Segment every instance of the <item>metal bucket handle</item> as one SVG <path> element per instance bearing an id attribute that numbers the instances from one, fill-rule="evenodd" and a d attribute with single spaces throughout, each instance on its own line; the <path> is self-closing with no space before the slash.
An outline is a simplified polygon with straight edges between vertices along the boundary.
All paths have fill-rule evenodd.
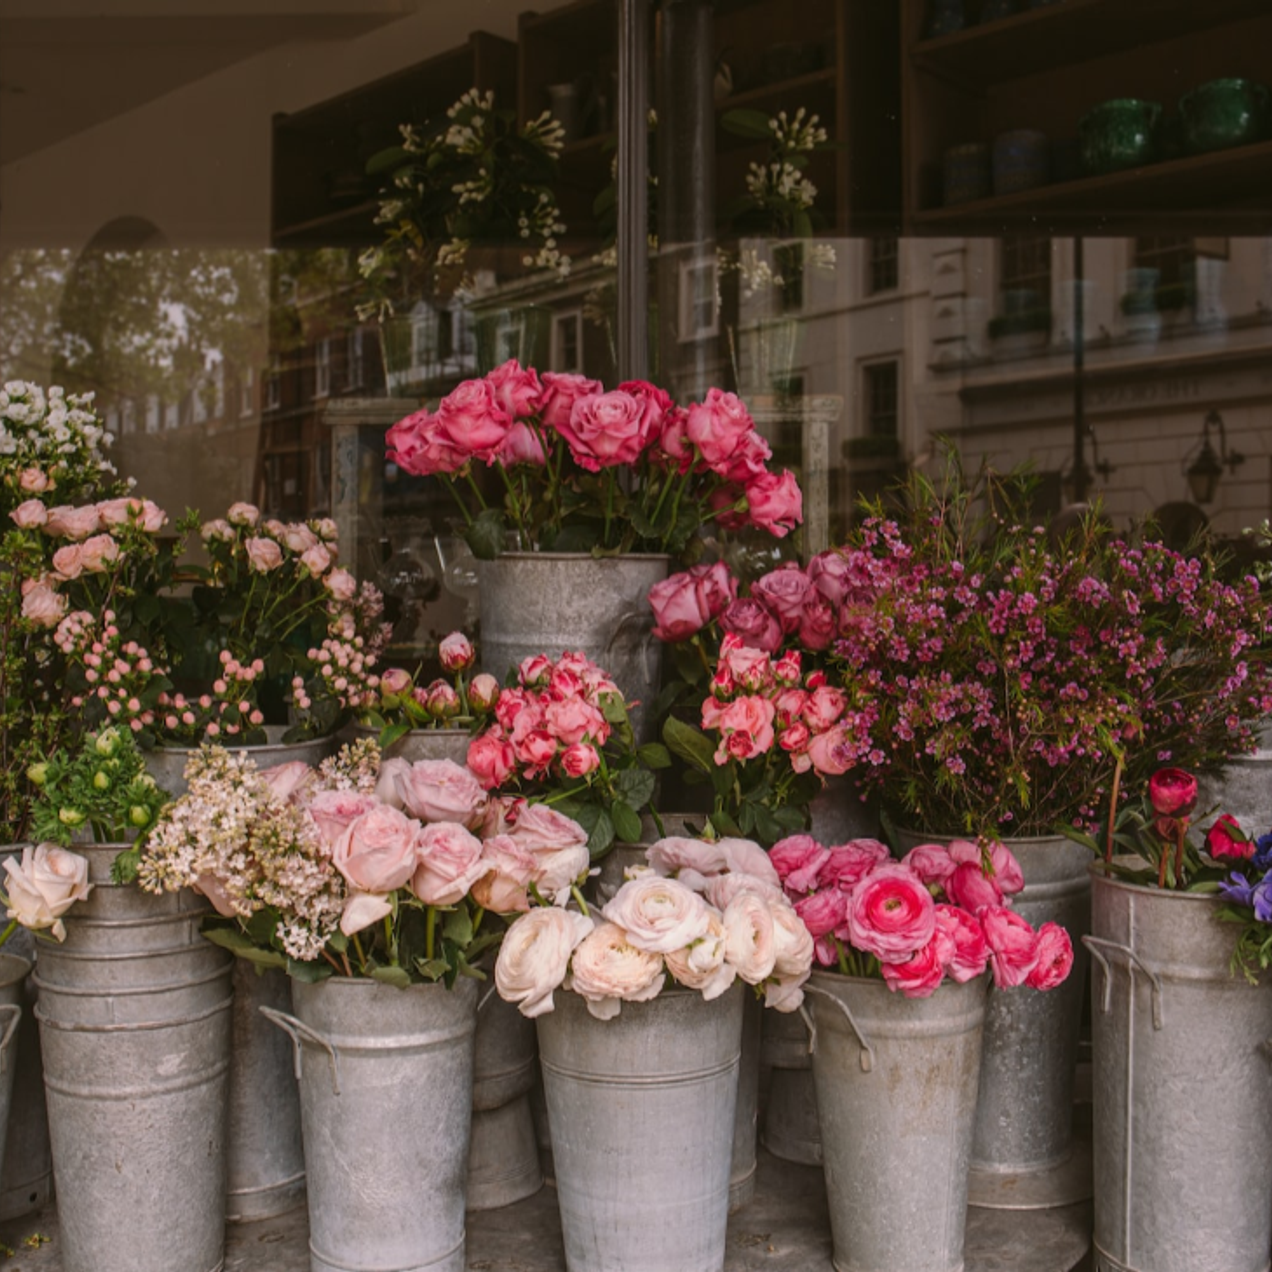
<path id="1" fill-rule="evenodd" d="M 605 653 L 610 653 L 625 626 L 634 621 L 642 624 L 649 623 L 645 634 L 640 655 L 648 662 L 649 652 L 654 640 L 652 629 L 653 625 L 652 615 L 642 613 L 638 611 L 628 611 L 620 615 L 605 646 Z"/>
<path id="2" fill-rule="evenodd" d="M 295 1077 L 299 1081 L 302 1075 L 301 1037 L 306 1039 L 328 1051 L 334 1094 L 341 1094 L 338 1065 L 338 1056 L 335 1046 L 325 1037 L 292 1015 L 262 1004 L 258 1009 L 262 1015 L 288 1034 L 293 1044 Z"/>
<path id="3" fill-rule="evenodd" d="M 476 1009 L 479 1014 L 486 1004 L 496 992 L 497 987 L 493 982 L 486 990 L 479 1000 Z"/>
<path id="4" fill-rule="evenodd" d="M 8 1022 L 4 1025 L 3 1032 L 0 1036 L 0 1074 L 6 1073 L 7 1069 L 8 1053 L 21 1016 L 21 1008 L 16 1004 L 1 1004 L 0 1009 L 0 1019 L 8 1016 Z"/>
<path id="5" fill-rule="evenodd" d="M 1163 987 L 1159 976 L 1129 946 L 1109 940 L 1084 934 L 1080 939 L 1101 966 L 1103 973 L 1103 989 L 1101 1001 L 1101 1012 L 1107 1015 L 1111 1010 L 1111 969 L 1108 961 L 1101 952 L 1101 947 L 1119 952 L 1141 969 L 1150 982 L 1152 988 L 1151 1001 L 1153 1029 L 1158 1032 L 1164 1027 Z"/>
<path id="6" fill-rule="evenodd" d="M 847 1005 L 835 995 L 819 987 L 806 983 L 803 987 L 805 993 L 817 994 L 829 1000 L 843 1013 L 861 1046 L 860 1063 L 863 1072 L 871 1072 L 874 1066 L 874 1051 L 873 1047 L 855 1020 Z M 809 1050 L 810 1054 L 815 1051 L 817 1034 L 815 1024 L 802 1004 L 799 1010 L 810 1032 Z"/>

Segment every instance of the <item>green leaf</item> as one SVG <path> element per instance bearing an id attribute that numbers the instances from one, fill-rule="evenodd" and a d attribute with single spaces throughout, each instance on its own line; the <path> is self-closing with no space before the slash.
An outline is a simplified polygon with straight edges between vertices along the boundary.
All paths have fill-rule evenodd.
<path id="1" fill-rule="evenodd" d="M 506 528 L 502 512 L 498 509 L 488 507 L 479 514 L 465 532 L 464 537 L 475 557 L 481 560 L 493 560 L 503 551 L 506 541 Z"/>
<path id="2" fill-rule="evenodd" d="M 735 135 L 755 140 L 769 140 L 774 136 L 769 115 L 763 111 L 739 108 L 728 111 L 721 116 L 720 123 L 725 130 Z"/>
<path id="3" fill-rule="evenodd" d="M 608 723 L 615 725 L 626 723 L 628 719 L 628 714 L 624 700 L 620 693 L 606 692 L 598 696 L 603 716 Z"/>
<path id="4" fill-rule="evenodd" d="M 378 966 L 371 970 L 371 979 L 400 988 L 408 988 L 411 983 L 410 975 L 404 968 L 391 966 Z"/>
<path id="5" fill-rule="evenodd" d="M 430 960 L 422 959 L 417 959 L 415 963 L 416 971 L 424 978 L 431 981 L 437 981 L 450 971 L 447 961 L 438 957 Z"/>
<path id="6" fill-rule="evenodd" d="M 650 769 L 663 769 L 671 766 L 671 756 L 666 747 L 659 743 L 649 743 L 639 747 L 636 753 L 637 758 L 641 764 Z"/>
<path id="7" fill-rule="evenodd" d="M 716 769 L 714 761 L 715 747 L 705 734 L 675 717 L 670 717 L 663 725 L 663 738 L 670 751 L 702 772 L 711 773 Z"/>
<path id="8" fill-rule="evenodd" d="M 200 929 L 205 939 L 214 944 L 237 953 L 252 946 L 252 942 L 249 936 L 236 927 L 216 926 L 204 926 Z"/>
<path id="9" fill-rule="evenodd" d="M 650 802 L 653 797 L 656 783 L 653 773 L 643 769 L 633 768 L 619 771 L 615 779 L 615 786 L 632 808 L 638 810 Z"/>
<path id="10" fill-rule="evenodd" d="M 758 832 L 760 840 L 769 847 L 783 837 L 783 828 L 770 809 L 763 805 L 756 805 L 755 810 L 755 827 Z"/>
<path id="11" fill-rule="evenodd" d="M 617 838 L 628 843 L 640 843 L 642 832 L 641 819 L 631 806 L 621 800 L 617 800 L 610 806 L 609 813 Z"/>
<path id="12" fill-rule="evenodd" d="M 608 851 L 615 838 L 615 832 L 614 825 L 609 815 L 603 810 L 598 810 L 596 824 L 589 835 L 588 846 L 590 857 L 594 861 Z M 636 838 L 639 839 L 639 831 Z"/>
<path id="13" fill-rule="evenodd" d="M 473 929 L 471 917 L 466 906 L 460 906 L 447 915 L 443 927 L 443 934 L 445 939 L 453 942 L 461 948 L 465 947 L 473 940 Z"/>
<path id="14" fill-rule="evenodd" d="M 286 965 L 287 972 L 293 979 L 306 983 L 315 983 L 325 980 L 333 975 L 333 968 L 322 959 L 305 962 L 288 958 Z"/>
<path id="15" fill-rule="evenodd" d="M 385 750 L 411 730 L 411 725 L 409 721 L 401 721 L 395 724 L 388 725 L 381 730 L 379 737 L 379 745 L 382 751 Z"/>

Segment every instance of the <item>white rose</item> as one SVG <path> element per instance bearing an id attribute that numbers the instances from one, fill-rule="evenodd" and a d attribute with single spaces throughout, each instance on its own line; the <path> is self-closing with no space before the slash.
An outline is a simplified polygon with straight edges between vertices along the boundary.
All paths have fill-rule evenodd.
<path id="1" fill-rule="evenodd" d="M 663 954 L 682 949 L 706 936 L 710 928 L 710 911 L 700 896 L 675 880 L 653 876 L 626 881 L 602 910 L 604 917 L 625 930 L 632 945 L 652 953 Z"/>
<path id="2" fill-rule="evenodd" d="M 495 967 L 495 984 L 501 997 L 516 1004 L 523 1015 L 532 1018 L 554 1009 L 553 993 L 564 981 L 572 952 L 593 929 L 593 920 L 573 911 L 543 907 L 533 909 L 519 917 L 505 933 Z"/>
<path id="3" fill-rule="evenodd" d="M 594 929 L 575 949 L 571 963 L 571 974 L 565 986 L 584 998 L 592 1015 L 601 1020 L 611 1019 L 619 1013 L 622 1001 L 647 1001 L 657 996 L 664 984 L 665 968 L 662 956 L 634 947 L 624 930 L 612 922 L 605 922 Z"/>
<path id="4" fill-rule="evenodd" d="M 66 931 L 60 917 L 77 901 L 86 900 L 93 886 L 88 883 L 88 860 L 82 856 L 50 844 L 42 844 L 34 848 L 24 848 L 20 865 L 8 858 L 3 864 L 9 877 L 7 882 L 8 900 L 7 917 L 32 930 L 50 929 L 56 940 L 65 941 Z"/>
<path id="5" fill-rule="evenodd" d="M 708 1001 L 724 993 L 736 979 L 736 969 L 726 961 L 726 935 L 721 916 L 708 910 L 709 928 L 704 936 L 683 949 L 668 952 L 665 956 L 667 968 L 678 982 L 686 987 L 699 990 Z"/>
<path id="6" fill-rule="evenodd" d="M 732 900 L 724 912 L 723 919 L 726 932 L 726 958 L 735 968 L 739 977 L 750 984 L 757 985 L 773 973 L 776 959 L 776 948 L 773 917 L 766 899 L 754 891 L 743 891 Z"/>

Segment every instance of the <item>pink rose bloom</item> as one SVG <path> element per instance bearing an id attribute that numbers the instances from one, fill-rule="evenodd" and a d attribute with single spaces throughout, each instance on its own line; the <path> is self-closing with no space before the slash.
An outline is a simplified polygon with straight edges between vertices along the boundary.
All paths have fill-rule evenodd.
<path id="1" fill-rule="evenodd" d="M 965 862 L 957 865 L 944 882 L 944 891 L 950 902 L 976 914 L 985 907 L 1002 905 L 1003 893 L 996 879 L 985 874 L 980 865 Z"/>
<path id="2" fill-rule="evenodd" d="M 214 539 L 225 542 L 231 541 L 235 536 L 235 529 L 226 519 L 215 519 L 202 524 L 200 531 L 201 538 L 206 542 Z"/>
<path id="3" fill-rule="evenodd" d="M 817 651 L 827 649 L 838 632 L 838 616 L 836 610 L 829 604 L 823 601 L 810 601 L 805 607 L 801 615 L 797 634 L 800 645 L 807 649 Z"/>
<path id="4" fill-rule="evenodd" d="M 813 768 L 819 773 L 825 775 L 838 775 L 848 771 L 856 762 L 847 729 L 841 725 L 836 725 L 827 731 L 814 736 L 808 745 L 807 752 Z"/>
<path id="5" fill-rule="evenodd" d="M 315 824 L 322 838 L 330 847 L 356 819 L 372 809 L 376 803 L 374 797 L 353 791 L 335 790 L 324 790 L 316 793 L 307 805 L 307 812 Z"/>
<path id="6" fill-rule="evenodd" d="M 573 404 L 568 421 L 557 424 L 558 431 L 568 444 L 575 462 L 589 471 L 596 472 L 605 467 L 635 464 L 649 442 L 649 421 L 641 403 L 629 393 L 614 391 L 577 398 Z"/>
<path id="7" fill-rule="evenodd" d="M 884 962 L 881 969 L 884 981 L 894 993 L 899 990 L 907 998 L 922 998 L 930 996 L 938 988 L 944 977 L 945 971 L 943 955 L 948 943 L 939 933 L 904 962 Z"/>
<path id="8" fill-rule="evenodd" d="M 744 760 L 767 753 L 774 745 L 773 723 L 775 714 L 772 700 L 756 695 L 742 696 L 728 704 L 719 715 L 716 726 L 722 735 L 720 744 L 715 754 L 715 763 L 725 764 L 729 758 Z"/>
<path id="9" fill-rule="evenodd" d="M 291 761 L 261 770 L 259 775 L 268 787 L 273 797 L 281 802 L 300 804 L 304 802 L 308 787 L 311 786 L 316 776 L 315 771 L 303 761 Z"/>
<path id="10" fill-rule="evenodd" d="M 347 603 L 353 599 L 357 590 L 357 583 L 355 577 L 347 570 L 343 568 L 338 568 L 331 571 L 325 580 L 325 585 L 335 602 Z"/>
<path id="11" fill-rule="evenodd" d="M 661 465 L 673 467 L 682 474 L 687 473 L 694 463 L 694 451 L 686 435 L 687 412 L 679 407 L 674 407 L 664 414 L 657 439 L 655 454 Z"/>
<path id="12" fill-rule="evenodd" d="M 46 533 L 53 537 L 62 537 L 74 540 L 82 540 L 100 529 L 101 523 L 96 506 L 86 505 L 81 507 L 60 506 L 49 509 L 44 527 Z"/>
<path id="13" fill-rule="evenodd" d="M 457 631 L 449 634 L 439 643 L 439 659 L 443 670 L 453 674 L 467 670 L 475 660 L 475 652 L 471 642 L 463 633 Z"/>
<path id="14" fill-rule="evenodd" d="M 528 657 L 521 662 L 518 671 L 518 678 L 521 685 L 527 688 L 537 687 L 541 684 L 545 684 L 551 677 L 554 667 L 552 660 L 543 654 L 535 654 Z"/>
<path id="15" fill-rule="evenodd" d="M 811 692 L 803 711 L 803 719 L 814 733 L 823 733 L 829 730 L 842 716 L 847 704 L 846 695 L 840 690 L 828 685 L 822 685 Z"/>
<path id="16" fill-rule="evenodd" d="M 575 374 L 544 372 L 541 378 L 543 390 L 540 408 L 540 416 L 546 426 L 553 431 L 561 432 L 563 427 L 568 428 L 575 402 L 580 399 L 604 393 L 604 387 L 600 381 Z"/>
<path id="17" fill-rule="evenodd" d="M 78 578 L 83 571 L 82 549 L 80 544 L 69 544 L 55 551 L 52 558 L 52 566 L 58 578 L 65 580 L 72 580 Z"/>
<path id="18" fill-rule="evenodd" d="M 648 598 L 656 623 L 652 634 L 665 641 L 674 642 L 686 639 L 700 630 L 719 615 L 736 598 L 737 582 L 723 562 L 701 564 L 656 583 L 649 591 Z"/>
<path id="19" fill-rule="evenodd" d="M 428 905 L 455 905 L 468 893 L 476 881 L 492 869 L 492 863 L 483 857 L 482 842 L 461 825 L 451 822 L 437 822 L 424 826 L 417 836 L 416 847 L 418 864 L 411 879 L 411 890 L 418 899 Z"/>
<path id="20" fill-rule="evenodd" d="M 825 888 L 798 898 L 794 903 L 794 909 L 814 939 L 829 935 L 846 922 L 848 898 L 846 893 L 833 888 Z"/>
<path id="21" fill-rule="evenodd" d="M 513 422 L 509 413 L 497 402 L 492 384 L 485 380 L 472 379 L 462 382 L 440 401 L 435 418 L 438 430 L 457 447 L 472 454 L 484 457 L 492 452 L 503 442 Z"/>
<path id="22" fill-rule="evenodd" d="M 717 676 L 725 681 L 728 693 L 739 687 L 754 691 L 765 689 L 771 684 L 773 676 L 771 661 L 767 652 L 757 646 L 749 644 L 737 633 L 727 633 L 721 643 Z"/>
<path id="23" fill-rule="evenodd" d="M 38 528 L 46 524 L 48 520 L 48 513 L 43 503 L 37 499 L 28 499 L 17 506 L 10 514 L 11 518 L 20 529 L 31 529 Z"/>
<path id="24" fill-rule="evenodd" d="M 547 729 L 567 747 L 590 737 L 603 745 L 610 733 L 610 729 L 601 712 L 580 696 L 558 702 L 550 702 L 546 705 L 544 722 Z"/>
<path id="25" fill-rule="evenodd" d="M 647 439 L 654 440 L 660 436 L 666 417 L 678 409 L 669 394 L 661 388 L 647 381 L 640 380 L 624 381 L 617 386 L 617 390 L 629 394 L 638 402 L 644 415 L 643 430 Z"/>
<path id="26" fill-rule="evenodd" d="M 246 541 L 245 548 L 249 563 L 252 569 L 262 573 L 270 572 L 281 566 L 283 559 L 282 551 L 278 543 L 271 539 L 260 537 L 252 537 Z"/>
<path id="27" fill-rule="evenodd" d="M 56 626 L 67 612 L 68 606 L 67 599 L 42 582 L 34 582 L 29 580 L 23 586 L 22 617 L 38 627 L 49 628 Z"/>
<path id="28" fill-rule="evenodd" d="M 830 549 L 816 555 L 809 561 L 806 572 L 814 588 L 829 605 L 837 609 L 846 600 L 852 585 L 849 557 L 840 549 Z"/>
<path id="29" fill-rule="evenodd" d="M 316 578 L 321 577 L 331 566 L 333 562 L 331 554 L 327 547 L 320 543 L 316 544 L 302 553 L 299 558 L 300 562 L 311 575 Z"/>
<path id="30" fill-rule="evenodd" d="M 407 883 L 416 868 L 416 839 L 420 831 L 419 824 L 390 806 L 377 804 L 351 823 L 333 844 L 332 861 L 351 887 L 369 893 L 388 893 Z"/>
<path id="31" fill-rule="evenodd" d="M 1193 775 L 1180 768 L 1164 768 L 1154 773 L 1149 782 L 1149 797 L 1153 808 L 1159 817 L 1187 817 L 1196 806 L 1198 794 L 1198 783 Z"/>
<path id="32" fill-rule="evenodd" d="M 898 863 L 880 865 L 861 881 L 850 895 L 847 919 L 848 938 L 857 949 L 873 954 L 883 962 L 903 962 L 930 941 L 935 931 L 935 904 L 923 881 L 907 866 Z"/>
<path id="33" fill-rule="evenodd" d="M 245 502 L 236 502 L 231 505 L 227 512 L 227 518 L 232 525 L 254 528 L 260 522 L 260 511 L 256 506 Z"/>
<path id="34" fill-rule="evenodd" d="M 389 697 L 398 697 L 410 690 L 412 686 L 412 678 L 410 673 L 401 668 L 387 668 L 381 677 L 380 688 L 382 696 Z"/>
<path id="35" fill-rule="evenodd" d="M 47 492 L 53 485 L 52 480 L 40 469 L 36 467 L 28 467 L 21 472 L 19 479 L 19 489 L 24 492 L 37 494 Z"/>
<path id="36" fill-rule="evenodd" d="M 351 936 L 377 924 L 392 913 L 392 904 L 385 893 L 369 893 L 354 889 L 347 891 L 339 926 L 344 935 Z"/>
<path id="37" fill-rule="evenodd" d="M 501 785 L 514 772 L 516 765 L 516 756 L 511 744 L 497 727 L 488 730 L 472 740 L 467 753 L 467 765 L 477 778 L 481 786 L 488 791 Z"/>
<path id="38" fill-rule="evenodd" d="M 944 846 L 935 844 L 923 844 L 911 849 L 903 859 L 903 864 L 908 866 L 927 884 L 936 884 L 944 887 L 945 882 L 954 872 L 958 865 Z"/>
<path id="39" fill-rule="evenodd" d="M 817 874 L 817 886 L 833 886 L 844 892 L 850 891 L 876 866 L 889 861 L 892 856 L 885 845 L 876 840 L 863 838 L 829 848 L 828 858 Z"/>
<path id="40" fill-rule="evenodd" d="M 737 635 L 742 642 L 751 648 L 766 652 L 773 652 L 780 646 L 783 632 L 780 622 L 765 605 L 756 600 L 739 598 L 731 602 L 719 615 L 719 624 L 723 631 Z"/>
<path id="41" fill-rule="evenodd" d="M 131 497 L 123 497 L 100 502 L 96 505 L 102 526 L 109 529 L 127 526 L 131 521 L 148 533 L 156 533 L 167 520 L 166 514 L 150 501 Z"/>
<path id="42" fill-rule="evenodd" d="M 481 673 L 474 677 L 468 686 L 468 695 L 470 704 L 476 711 L 486 711 L 492 709 L 500 698 L 500 685 L 495 677 L 487 673 Z"/>
<path id="43" fill-rule="evenodd" d="M 1041 991 L 1051 990 L 1063 983 L 1070 973 L 1075 958 L 1070 934 L 1058 924 L 1048 921 L 1039 928 L 1037 934 L 1037 961 L 1024 982 L 1031 988 Z"/>
<path id="44" fill-rule="evenodd" d="M 768 461 L 772 458 L 772 451 L 767 441 L 759 434 L 753 432 L 744 436 L 727 460 L 713 467 L 718 474 L 734 485 L 743 487 L 761 473 L 765 472 Z"/>
<path id="45" fill-rule="evenodd" d="M 118 560 L 120 555 L 120 547 L 116 540 L 109 534 L 92 535 L 79 546 L 79 558 L 82 569 L 90 573 L 103 572 L 107 566 Z"/>
<path id="46" fill-rule="evenodd" d="M 645 875 L 625 882 L 602 909 L 602 916 L 624 929 L 632 946 L 649 952 L 663 954 L 682 949 L 705 937 L 710 927 L 708 906 L 699 895 L 675 880 L 655 875 Z"/>
<path id="47" fill-rule="evenodd" d="M 809 697 L 807 692 L 798 688 L 789 688 L 784 690 L 773 699 L 774 703 L 777 723 L 784 727 L 799 721 Z"/>
<path id="48" fill-rule="evenodd" d="M 203 872 L 190 885 L 194 892 L 206 898 L 219 915 L 228 918 L 239 916 L 250 917 L 252 906 L 240 893 L 230 887 L 227 881 L 217 874 L 210 872 Z"/>
<path id="49" fill-rule="evenodd" d="M 538 413 L 543 390 L 538 374 L 533 368 L 522 368 L 518 360 L 512 358 L 486 374 L 485 378 L 491 389 L 496 404 L 511 417 L 522 418 Z"/>
<path id="50" fill-rule="evenodd" d="M 623 1001 L 637 1002 L 650 1000 L 658 995 L 664 984 L 664 964 L 662 956 L 639 949 L 631 944 L 625 931 L 614 923 L 603 922 L 587 935 L 574 949 L 568 987 L 585 999 L 590 1013 L 601 1020 L 611 1019 L 618 1015 Z"/>
<path id="51" fill-rule="evenodd" d="M 768 531 L 776 537 L 783 537 L 802 522 L 802 495 L 796 479 L 790 471 L 784 471 L 780 476 L 766 471 L 745 486 L 750 523 Z"/>
<path id="52" fill-rule="evenodd" d="M 1024 984 L 1037 964 L 1039 956 L 1039 935 L 1022 916 L 1000 905 L 990 905 L 980 912 L 979 917 L 990 952 L 989 962 L 997 988 L 1009 988 Z"/>
<path id="53" fill-rule="evenodd" d="M 305 523 L 292 523 L 284 526 L 281 536 L 281 541 L 289 550 L 298 555 L 302 555 L 318 544 L 318 537 Z"/>
<path id="54" fill-rule="evenodd" d="M 515 420 L 504 439 L 493 453 L 492 461 L 510 469 L 519 464 L 542 467 L 546 464 L 546 458 L 540 437 L 527 424 Z"/>
<path id="55" fill-rule="evenodd" d="M 472 885 L 471 894 L 475 902 L 483 908 L 499 914 L 527 911 L 531 907 L 528 886 L 538 873 L 539 863 L 534 852 L 527 846 L 505 833 L 493 835 L 483 840 L 483 856 L 490 870 Z"/>
<path id="56" fill-rule="evenodd" d="M 754 891 L 743 891 L 733 898 L 723 913 L 727 960 L 736 969 L 738 977 L 749 984 L 758 985 L 773 973 L 778 955 L 773 912 L 766 898 Z"/>
<path id="57" fill-rule="evenodd" d="M 393 767 L 392 778 L 396 793 L 404 810 L 411 816 L 427 823 L 453 822 L 470 828 L 479 824 L 484 814 L 487 798 L 485 790 L 477 777 L 468 767 L 445 759 L 418 761 L 404 769 Z"/>
<path id="58" fill-rule="evenodd" d="M 753 583 L 751 589 L 752 597 L 765 605 L 767 609 L 777 617 L 785 634 L 792 634 L 798 630 L 804 610 L 813 589 L 804 571 L 797 564 L 788 564 L 764 575 Z"/>
<path id="59" fill-rule="evenodd" d="M 588 833 L 575 821 L 545 804 L 524 804 L 519 809 L 511 832 L 515 838 L 531 847 L 535 852 L 575 846 L 586 846 Z"/>
<path id="60" fill-rule="evenodd" d="M 425 410 L 420 410 L 391 426 L 386 435 L 386 458 L 410 474 L 424 476 L 455 473 L 462 469 L 472 456 L 467 449 L 454 443 L 442 429 L 437 417 Z"/>
<path id="61" fill-rule="evenodd" d="M 707 391 L 702 403 L 691 405 L 688 409 L 685 431 L 687 437 L 698 449 L 706 463 L 713 468 L 727 464 L 745 436 L 755 431 L 754 421 L 742 401 L 735 394 L 712 388 Z"/>
<path id="62" fill-rule="evenodd" d="M 817 884 L 820 872 L 831 857 L 831 851 L 807 834 L 796 834 L 780 840 L 769 852 L 769 858 L 788 894 L 798 896 L 811 891 Z"/>
<path id="63" fill-rule="evenodd" d="M 1212 858 L 1247 859 L 1254 854 L 1256 845 L 1252 839 L 1245 835 L 1236 819 L 1231 814 L 1225 813 L 1220 815 L 1208 830 L 1205 837 L 1205 849 Z"/>
<path id="64" fill-rule="evenodd" d="M 560 766 L 562 771 L 568 778 L 579 779 L 596 770 L 600 763 L 599 754 L 593 746 L 584 742 L 578 742 L 567 747 L 560 757 Z"/>
<path id="65" fill-rule="evenodd" d="M 980 975 L 987 965 L 990 951 L 982 926 L 977 918 L 960 907 L 939 903 L 936 907 L 937 929 L 947 937 L 950 943 L 945 960 L 945 970 L 956 982 L 963 983 Z"/>
<path id="66" fill-rule="evenodd" d="M 594 921 L 589 917 L 562 909 L 537 907 L 516 920 L 505 933 L 495 965 L 495 985 L 502 999 L 516 1004 L 523 1015 L 532 1018 L 554 1009 L 553 993 L 565 980 L 573 950 L 594 929 Z"/>
<path id="67" fill-rule="evenodd" d="M 531 728 L 513 737 L 512 744 L 518 762 L 525 766 L 530 776 L 540 776 L 545 773 L 555 757 L 558 744 L 556 739 L 543 728 Z"/>

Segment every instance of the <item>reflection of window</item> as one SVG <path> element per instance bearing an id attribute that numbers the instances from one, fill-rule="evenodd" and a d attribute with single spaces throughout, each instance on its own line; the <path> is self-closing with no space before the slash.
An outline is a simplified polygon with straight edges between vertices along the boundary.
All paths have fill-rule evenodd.
<path id="1" fill-rule="evenodd" d="M 164 430 L 176 430 L 180 425 L 180 406 L 178 402 L 168 402 L 164 408 Z"/>
<path id="2" fill-rule="evenodd" d="M 121 435 L 135 434 L 137 426 L 136 409 L 134 402 L 130 400 L 124 400 L 121 411 Z"/>
<path id="3" fill-rule="evenodd" d="M 899 284 L 899 242 L 897 236 L 875 236 L 868 241 L 868 295 L 896 289 Z"/>
<path id="4" fill-rule="evenodd" d="M 1004 236 L 1000 246 L 1000 314 L 1017 315 L 1033 311 L 1049 311 L 1051 302 L 1051 239 L 1043 236 Z"/>
<path id="5" fill-rule="evenodd" d="M 264 410 L 278 410 L 281 406 L 281 364 L 276 354 L 271 360 L 264 380 Z"/>
<path id="6" fill-rule="evenodd" d="M 895 360 L 866 365 L 863 369 L 863 388 L 866 430 L 867 435 L 877 437 L 897 437 L 899 425 L 899 363 Z"/>
<path id="7" fill-rule="evenodd" d="M 314 397 L 320 397 L 329 396 L 331 389 L 331 342 L 329 338 L 323 338 L 316 343 L 315 350 L 315 378 Z"/>
<path id="8" fill-rule="evenodd" d="M 797 312 L 804 308 L 804 247 L 800 241 L 775 247 L 773 253 L 774 271 L 782 281 L 779 293 L 780 305 L 783 312 Z"/>
<path id="9" fill-rule="evenodd" d="M 361 328 L 355 328 L 348 333 L 346 354 L 347 370 L 346 387 L 352 389 L 361 387 L 364 383 L 365 368 L 363 354 L 363 332 Z"/>
<path id="10" fill-rule="evenodd" d="M 716 335 L 718 321 L 716 265 L 715 259 L 683 262 L 680 267 L 680 296 L 679 333 L 681 341 L 690 341 Z"/>
<path id="11" fill-rule="evenodd" d="M 551 364 L 555 371 L 565 373 L 582 373 L 582 351 L 581 347 L 582 313 L 580 309 L 554 315 L 552 337 Z"/>
<path id="12" fill-rule="evenodd" d="M 241 371 L 239 381 L 239 416 L 249 416 L 253 413 L 255 380 L 254 369 L 248 366 Z"/>
<path id="13" fill-rule="evenodd" d="M 146 400 L 145 415 L 145 430 L 147 434 L 154 434 L 160 432 L 160 415 L 161 411 L 159 399 L 154 395 L 149 395 Z"/>
<path id="14" fill-rule="evenodd" d="M 1150 236 L 1135 238 L 1134 263 L 1138 269 L 1154 269 L 1158 271 L 1157 286 L 1167 286 L 1191 281 L 1192 267 L 1196 257 L 1193 240 L 1189 237 L 1175 236 Z"/>
<path id="15" fill-rule="evenodd" d="M 454 345 L 455 315 L 450 309 L 444 309 L 437 312 L 437 355 L 439 361 L 445 361 L 453 357 L 455 350 Z"/>

